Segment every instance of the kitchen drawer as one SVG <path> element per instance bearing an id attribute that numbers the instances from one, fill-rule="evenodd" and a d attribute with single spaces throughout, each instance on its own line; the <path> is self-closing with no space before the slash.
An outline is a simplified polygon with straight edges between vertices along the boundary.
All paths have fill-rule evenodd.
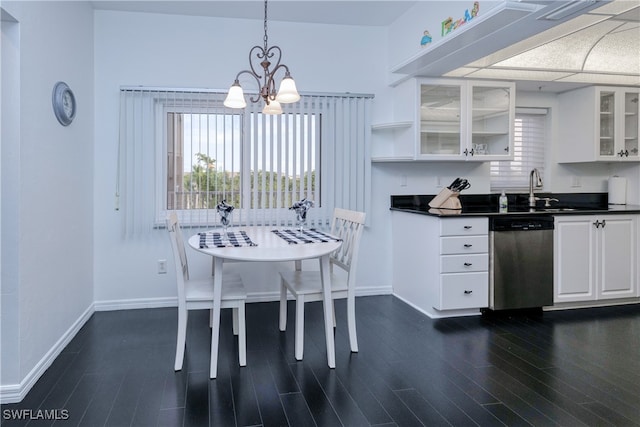
<path id="1" fill-rule="evenodd" d="M 465 273 L 443 274 L 441 276 L 439 306 L 433 307 L 439 310 L 466 309 L 471 308 L 481 308 L 488 307 L 489 296 L 488 293 L 488 272 L 479 272 L 475 273 Z"/>
<path id="2" fill-rule="evenodd" d="M 441 256 L 441 273 L 454 273 L 488 271 L 488 254 L 453 255 L 447 255 Z"/>
<path id="3" fill-rule="evenodd" d="M 488 253 L 488 235 L 480 235 L 478 236 L 463 236 L 441 237 L 440 240 L 440 254 L 446 255 L 453 254 L 480 253 Z"/>
<path id="4" fill-rule="evenodd" d="M 486 217 L 482 218 L 466 218 L 448 218 L 440 220 L 440 235 L 443 236 L 470 235 L 476 235 L 483 234 L 488 235 L 488 220 Z"/>

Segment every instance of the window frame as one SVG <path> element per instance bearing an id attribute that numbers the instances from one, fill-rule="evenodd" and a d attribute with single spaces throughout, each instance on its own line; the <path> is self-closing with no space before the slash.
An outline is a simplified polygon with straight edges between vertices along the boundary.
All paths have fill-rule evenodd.
<path id="1" fill-rule="evenodd" d="M 252 191 L 252 167 L 256 166 L 260 170 L 260 165 L 266 162 L 260 158 L 252 159 L 255 145 L 252 141 L 259 133 L 264 131 L 267 122 L 272 117 L 281 120 L 285 115 L 300 116 L 302 121 L 307 114 L 315 118 L 313 135 L 310 124 L 305 136 L 295 132 L 297 125 L 290 132 L 291 143 L 278 143 L 273 150 L 285 149 L 286 144 L 296 144 L 296 140 L 308 138 L 308 142 L 315 151 L 315 170 L 314 189 L 306 189 L 302 186 L 291 189 L 292 199 L 296 193 L 302 198 L 304 193 L 312 192 L 317 195 L 315 206 L 322 206 L 322 179 L 323 172 L 322 149 L 322 112 L 313 109 L 288 112 L 275 116 L 266 115 L 259 112 L 246 110 L 233 111 L 221 106 L 212 105 L 210 100 L 194 100 L 192 105 L 183 99 L 178 101 L 170 99 L 156 98 L 155 119 L 156 134 L 158 139 L 157 146 L 161 147 L 156 156 L 156 176 L 155 180 L 157 223 L 163 223 L 169 212 L 176 212 L 181 223 L 186 226 L 204 226 L 217 225 L 219 218 L 215 208 L 191 209 L 168 209 L 169 138 L 168 131 L 169 114 L 208 114 L 237 115 L 240 119 L 239 133 L 240 143 L 239 148 L 240 164 L 238 172 L 240 176 L 240 194 L 241 206 L 236 206 L 232 214 L 232 225 L 269 225 L 284 220 L 288 223 L 293 223 L 294 217 L 287 206 L 277 207 L 251 207 L 256 199 L 255 190 L 264 193 L 263 187 Z M 266 139 L 282 139 L 280 135 L 275 137 L 265 136 L 259 139 L 263 144 Z M 271 159 L 270 173 L 277 173 Z M 313 173 L 305 172 L 300 179 L 302 183 L 306 176 Z M 291 178 L 287 173 L 286 183 L 290 182 Z M 272 126 L 280 126 L 275 120 Z M 204 105 L 192 107 L 199 102 Z M 183 148 L 186 141 L 183 137 Z M 308 127 L 302 126 L 303 131 Z"/>

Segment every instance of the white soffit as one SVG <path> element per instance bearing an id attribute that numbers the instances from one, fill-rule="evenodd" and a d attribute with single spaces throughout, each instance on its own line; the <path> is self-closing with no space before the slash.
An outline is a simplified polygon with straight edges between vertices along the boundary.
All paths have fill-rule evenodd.
<path id="1" fill-rule="evenodd" d="M 489 10 L 487 14 L 477 16 L 474 20 L 463 28 L 453 32 L 445 38 L 441 39 L 402 63 L 392 68 L 390 72 L 414 76 L 437 76 L 453 69 L 464 65 L 464 58 L 478 58 L 478 49 L 488 54 L 498 48 L 503 48 L 510 45 L 520 39 L 515 30 L 511 32 L 511 37 L 505 37 L 505 27 L 517 28 L 522 20 L 537 9 L 534 5 L 506 1 L 501 5 Z"/>
<path id="2" fill-rule="evenodd" d="M 637 0 L 633 1 L 618 0 L 606 4 L 587 13 L 506 48 L 498 51 L 445 74 L 447 76 L 459 76 L 479 78 L 503 78 L 517 80 L 529 80 L 605 84 L 640 85 L 640 4 Z"/>

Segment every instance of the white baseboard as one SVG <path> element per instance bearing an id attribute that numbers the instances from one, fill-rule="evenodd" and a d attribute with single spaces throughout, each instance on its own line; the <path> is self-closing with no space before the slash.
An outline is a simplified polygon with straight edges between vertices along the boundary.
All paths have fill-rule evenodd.
<path id="1" fill-rule="evenodd" d="M 19 384 L 0 385 L 0 403 L 4 404 L 9 403 L 16 403 L 22 401 L 27 394 L 38 380 L 51 365 L 82 327 L 89 319 L 94 312 L 94 304 L 91 304 L 61 337 L 34 367 Z"/>
<path id="2" fill-rule="evenodd" d="M 94 304 L 95 311 L 109 311 L 135 309 L 154 308 L 177 307 L 177 297 L 163 297 L 161 298 L 146 298 L 96 301 Z M 279 301 L 279 289 L 274 291 L 258 292 L 248 292 L 247 299 L 247 303 L 258 302 L 268 302 Z M 356 290 L 356 296 L 392 295 L 392 286 L 369 286 L 367 287 L 358 287 Z"/>
<path id="3" fill-rule="evenodd" d="M 154 308 L 177 307 L 177 297 L 165 297 L 161 298 L 141 298 L 135 299 L 113 300 L 109 300 L 97 301 L 94 303 L 95 311 L 109 311 L 122 310 L 137 309 Z"/>
<path id="4" fill-rule="evenodd" d="M 247 303 L 258 302 L 268 302 L 279 301 L 280 296 L 279 291 L 269 291 L 267 292 L 249 292 L 247 296 Z M 392 294 L 392 290 L 391 286 L 379 287 L 375 287 L 358 287 L 356 290 L 356 297 L 361 296 L 389 295 Z M 293 298 L 289 295 L 290 299 Z"/>

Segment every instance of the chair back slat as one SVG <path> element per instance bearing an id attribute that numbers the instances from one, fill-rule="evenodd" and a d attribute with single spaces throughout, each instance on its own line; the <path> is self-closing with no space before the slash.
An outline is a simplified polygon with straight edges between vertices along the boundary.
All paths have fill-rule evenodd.
<path id="1" fill-rule="evenodd" d="M 365 213 L 336 208 L 334 213 L 331 230 L 332 234 L 342 239 L 342 244 L 340 248 L 333 253 L 331 257 L 333 263 L 338 265 L 348 271 L 355 268 L 354 265 L 357 260 L 360 238 L 363 230 L 365 218 Z"/>
<path id="2" fill-rule="evenodd" d="M 189 280 L 189 274 L 187 258 L 181 230 L 176 213 L 171 211 L 168 216 L 166 222 L 170 238 L 176 270 L 178 293 L 178 300 L 179 304 L 184 301 L 185 291 L 185 282 Z"/>

